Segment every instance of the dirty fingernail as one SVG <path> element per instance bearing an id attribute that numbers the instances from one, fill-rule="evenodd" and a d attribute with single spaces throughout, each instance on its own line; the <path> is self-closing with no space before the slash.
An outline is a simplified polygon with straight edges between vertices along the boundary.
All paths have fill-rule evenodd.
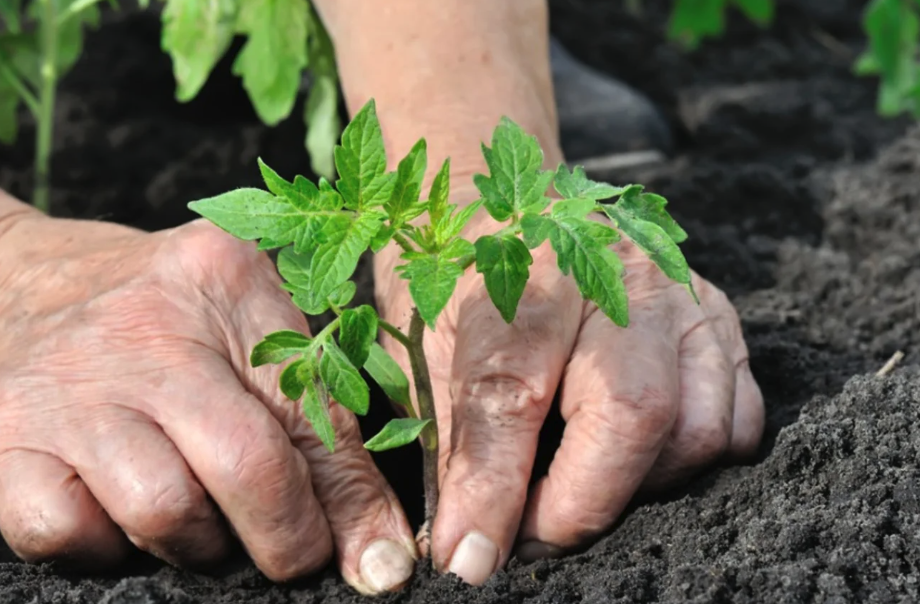
<path id="1" fill-rule="evenodd" d="M 387 539 L 380 539 L 370 544 L 364 551 L 360 559 L 359 568 L 362 577 L 367 586 L 378 593 L 395 589 L 409 580 L 414 569 L 414 559 L 406 549 L 394 542 Z"/>
<path id="2" fill-rule="evenodd" d="M 497 546 L 488 538 L 481 533 L 473 531 L 469 533 L 460 541 L 455 550 L 448 567 L 449 572 L 457 575 L 466 582 L 473 585 L 480 585 L 486 581 L 495 570 L 499 554 Z"/>
<path id="3" fill-rule="evenodd" d="M 517 558 L 523 562 L 529 562 L 541 559 L 561 557 L 564 553 L 563 549 L 547 543 L 539 541 L 531 541 L 521 544 L 517 549 L 516 554 Z"/>

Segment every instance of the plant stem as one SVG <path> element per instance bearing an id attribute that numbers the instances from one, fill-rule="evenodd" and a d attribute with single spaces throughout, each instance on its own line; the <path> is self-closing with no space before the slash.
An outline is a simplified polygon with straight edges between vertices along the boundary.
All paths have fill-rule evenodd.
<path id="1" fill-rule="evenodd" d="M 404 334 L 395 326 L 381 319 L 377 322 L 381 329 L 382 329 L 390 335 L 406 348 L 409 349 L 412 345 L 408 337 Z"/>
<path id="2" fill-rule="evenodd" d="M 49 179 L 57 75 L 56 71 L 57 49 L 56 9 L 54 0 L 40 0 L 42 11 L 40 26 L 41 80 L 39 113 L 37 117 L 37 126 L 35 160 L 35 182 L 33 202 L 36 208 L 46 213 L 50 212 Z"/>
<path id="3" fill-rule="evenodd" d="M 409 354 L 421 419 L 432 419 L 431 423 L 427 425 L 420 435 L 423 448 L 423 474 L 425 498 L 425 525 L 430 530 L 433 525 L 438 506 L 439 495 L 438 474 L 438 431 L 433 392 L 428 365 L 424 352 L 423 341 L 426 326 L 417 309 L 413 308 L 409 331 Z"/>

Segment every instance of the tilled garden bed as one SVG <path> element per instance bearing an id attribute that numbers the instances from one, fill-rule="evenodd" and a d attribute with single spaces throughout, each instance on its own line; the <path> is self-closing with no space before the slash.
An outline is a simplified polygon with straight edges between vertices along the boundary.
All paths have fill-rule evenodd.
<path id="1" fill-rule="evenodd" d="M 852 76 L 851 65 L 862 44 L 860 1 L 794 0 L 780 2 L 777 22 L 768 32 L 733 19 L 728 36 L 690 55 L 661 39 L 666 2 L 648 2 L 642 17 L 629 16 L 613 0 L 554 1 L 553 29 L 578 57 L 635 85 L 662 106 L 678 131 L 678 152 L 666 163 L 603 175 L 617 182 L 638 181 L 669 198 L 674 214 L 691 235 L 685 249 L 693 267 L 730 294 L 743 319 L 754 372 L 764 391 L 768 413 L 767 435 L 757 461 L 745 467 L 717 467 L 663 498 L 637 503 L 610 534 L 578 556 L 526 565 L 514 561 L 483 588 L 471 588 L 422 568 L 407 590 L 384 601 L 415 603 L 736 602 L 920 602 L 920 233 L 920 129 L 907 120 L 884 120 L 875 116 L 875 85 Z M 156 16 L 129 13 L 113 17 L 88 40 L 86 56 L 62 86 L 54 170 L 57 213 L 118 221 L 148 229 L 168 228 L 192 218 L 185 202 L 243 185 L 258 185 L 257 155 L 285 175 L 307 166 L 298 117 L 275 129 L 261 127 L 225 63 L 197 101 L 184 107 L 173 103 L 170 64 L 159 48 Z M 320 576 L 288 587 L 273 585 L 243 560 L 231 561 L 218 576 L 192 575 L 140 556 L 113 576 L 80 576 L 20 563 L 0 548 L 0 602 L 78 604 L 289 603 L 352 602 L 362 600 L 330 569 Z M 414 518 L 419 515 L 420 479 L 404 469 L 420 467 L 417 452 L 406 450 L 377 457 Z M 0 186 L 21 197 L 28 196 L 31 128 L 26 125 L 18 147 L 0 149 Z M 897 370 L 882 379 L 872 374 L 899 349 L 907 355 Z M 381 418 L 371 417 L 366 431 L 371 434 Z"/>

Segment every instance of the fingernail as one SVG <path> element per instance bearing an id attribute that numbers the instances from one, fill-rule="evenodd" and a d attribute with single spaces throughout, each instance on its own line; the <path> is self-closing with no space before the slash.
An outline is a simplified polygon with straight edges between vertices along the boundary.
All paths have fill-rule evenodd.
<path id="1" fill-rule="evenodd" d="M 523 562 L 530 562 L 541 559 L 561 557 L 564 553 L 563 549 L 553 545 L 539 541 L 530 541 L 521 544 L 516 551 L 517 558 Z"/>
<path id="2" fill-rule="evenodd" d="M 482 585 L 492 574 L 497 566 L 499 552 L 497 547 L 491 540 L 481 533 L 474 531 L 469 533 L 460 541 L 455 550 L 448 567 L 449 572 L 457 575 L 466 582 L 473 585 Z"/>
<path id="3" fill-rule="evenodd" d="M 392 590 L 400 586 L 409 580 L 414 570 L 414 559 L 405 548 L 388 539 L 380 539 L 370 544 L 362 554 L 359 565 L 361 575 L 366 585 L 377 593 Z"/>

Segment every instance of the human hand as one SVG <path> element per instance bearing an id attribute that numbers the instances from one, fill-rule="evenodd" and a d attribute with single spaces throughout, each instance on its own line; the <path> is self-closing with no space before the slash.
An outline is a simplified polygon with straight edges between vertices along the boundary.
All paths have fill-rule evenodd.
<path id="1" fill-rule="evenodd" d="M 505 324 L 490 300 L 480 276 L 469 270 L 425 343 L 434 391 L 441 444 L 439 464 L 440 502 L 431 537 L 431 553 L 436 566 L 477 585 L 508 561 L 517 540 L 519 556 L 526 559 L 555 556 L 583 545 L 610 527 L 639 489 L 666 486 L 726 453 L 745 456 L 756 450 L 764 427 L 763 399 L 749 368 L 738 316 L 723 292 L 694 273 L 692 281 L 702 303 L 697 307 L 683 287 L 670 280 L 637 248 L 626 240 L 614 246 L 626 267 L 625 281 L 630 300 L 630 326 L 619 328 L 592 304 L 584 302 L 572 278 L 561 275 L 548 243 L 534 251 L 529 281 L 512 325 Z M 398 252 L 390 250 L 377 259 L 378 301 L 384 317 L 404 327 L 412 305 L 405 283 L 392 275 Z M 561 389 L 561 412 L 568 425 L 547 475 L 528 492 L 538 436 L 557 389 Z M 466 235 L 472 241 L 499 228 L 485 216 Z M 405 366 L 409 366 L 403 349 L 388 339 L 386 348 Z M 460 192 L 454 202 L 475 199 L 475 191 Z"/>
<path id="2" fill-rule="evenodd" d="M 308 332 L 305 319 L 279 287 L 280 280 L 268 256 L 201 221 L 152 235 L 112 224 L 51 219 L 29 211 L 0 222 L 0 456 L 0 532 L 13 551 L 26 560 L 88 560 L 103 566 L 118 562 L 133 544 L 173 564 L 196 567 L 217 562 L 230 550 L 235 533 L 257 565 L 272 580 L 287 580 L 324 567 L 334 551 L 344 579 L 364 594 L 398 587 L 410 577 L 416 555 L 414 539 L 399 503 L 365 451 L 354 415 L 335 404 L 331 409 L 337 435 L 336 453 L 329 454 L 308 426 L 298 406 L 278 394 L 278 370 L 249 368 L 249 351 L 266 334 L 282 328 Z"/>

